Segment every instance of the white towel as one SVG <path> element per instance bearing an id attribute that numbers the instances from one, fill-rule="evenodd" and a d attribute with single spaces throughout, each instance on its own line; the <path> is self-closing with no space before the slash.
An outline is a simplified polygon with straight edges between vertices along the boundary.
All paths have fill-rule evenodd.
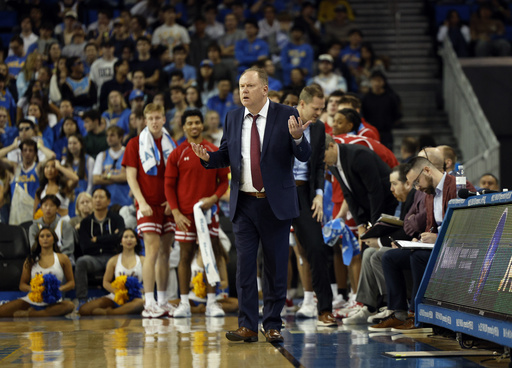
<path id="1" fill-rule="evenodd" d="M 211 219 L 211 210 L 204 211 L 201 207 L 202 202 L 199 202 L 194 205 L 193 210 L 199 246 L 204 266 L 204 268 L 208 283 L 212 286 L 215 286 L 217 282 L 220 282 L 220 278 L 216 264 L 215 257 L 213 251 L 209 232 L 207 219 Z"/>
<path id="2" fill-rule="evenodd" d="M 139 135 L 139 155 L 144 171 L 148 175 L 153 176 L 157 176 L 157 168 L 160 164 L 161 158 L 153 137 L 146 126 Z M 164 164 L 166 165 L 168 156 L 176 147 L 176 145 L 166 130 L 162 129 L 163 134 L 162 139 L 162 148 L 164 159 Z"/>

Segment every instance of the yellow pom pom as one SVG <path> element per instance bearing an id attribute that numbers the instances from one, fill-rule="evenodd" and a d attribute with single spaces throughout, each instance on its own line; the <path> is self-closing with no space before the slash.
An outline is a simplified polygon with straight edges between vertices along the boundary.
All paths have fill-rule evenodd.
<path id="1" fill-rule="evenodd" d="M 42 274 L 38 274 L 31 280 L 30 284 L 31 288 L 31 292 L 28 295 L 29 299 L 34 302 L 40 303 L 43 302 L 43 298 L 42 294 L 45 289 L 43 283 L 44 283 L 44 279 Z"/>
<path id="2" fill-rule="evenodd" d="M 193 291 L 196 296 L 200 298 L 205 298 L 206 296 L 206 286 L 204 282 L 204 277 L 202 272 L 198 272 L 193 278 L 192 281 L 193 287 Z"/>
<path id="3" fill-rule="evenodd" d="M 114 302 L 118 304 L 118 305 L 122 305 L 128 301 L 129 299 L 128 291 L 126 288 L 125 283 L 126 285 L 127 276 L 125 275 L 121 275 L 116 278 L 111 284 L 114 289 L 115 289 Z"/>

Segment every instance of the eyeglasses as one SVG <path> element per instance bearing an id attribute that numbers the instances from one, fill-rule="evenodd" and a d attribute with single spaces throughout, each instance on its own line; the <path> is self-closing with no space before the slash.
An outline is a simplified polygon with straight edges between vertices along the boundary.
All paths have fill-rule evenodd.
<path id="1" fill-rule="evenodd" d="M 27 131 L 33 128 L 29 127 L 22 127 L 24 128 L 19 128 L 19 131 L 24 132 L 22 131 Z"/>
<path id="2" fill-rule="evenodd" d="M 416 188 L 417 187 L 419 186 L 419 179 L 422 174 L 424 170 L 425 169 L 422 169 L 416 179 L 412 182 L 412 186 Z"/>

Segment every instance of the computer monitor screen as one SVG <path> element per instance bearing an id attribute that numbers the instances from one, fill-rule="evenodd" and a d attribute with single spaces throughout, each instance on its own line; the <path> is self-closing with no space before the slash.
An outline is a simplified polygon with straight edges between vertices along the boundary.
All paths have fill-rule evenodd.
<path id="1" fill-rule="evenodd" d="M 424 296 L 426 302 L 434 303 L 449 308 L 463 310 L 470 313 L 480 314 L 489 312 L 505 318 L 512 316 L 512 204 L 499 204 L 497 205 L 463 208 L 454 208 L 448 227 L 441 241 L 441 247 Z"/>

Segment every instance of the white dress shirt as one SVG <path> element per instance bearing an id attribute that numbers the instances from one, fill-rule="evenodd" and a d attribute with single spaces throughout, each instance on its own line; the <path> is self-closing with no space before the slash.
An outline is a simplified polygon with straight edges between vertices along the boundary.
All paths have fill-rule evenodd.
<path id="1" fill-rule="evenodd" d="M 342 167 L 340 158 L 339 153 L 339 148 L 338 144 L 335 145 L 337 152 L 337 157 L 336 166 L 344 183 L 348 189 L 352 192 L 352 190 L 349 184 L 343 169 Z"/>

